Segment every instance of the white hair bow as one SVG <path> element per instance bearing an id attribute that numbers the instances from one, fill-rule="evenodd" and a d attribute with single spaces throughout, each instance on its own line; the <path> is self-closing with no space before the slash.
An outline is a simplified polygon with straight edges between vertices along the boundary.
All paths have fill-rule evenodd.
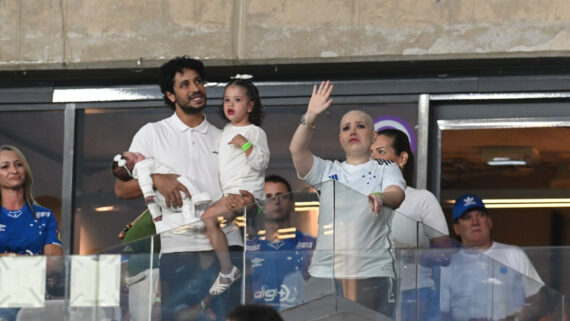
<path id="1" fill-rule="evenodd" d="M 116 154 L 113 160 L 116 162 L 119 167 L 123 167 L 132 178 L 132 174 L 131 171 L 126 167 L 127 163 L 126 159 L 123 158 L 122 154 Z"/>
<path id="2" fill-rule="evenodd" d="M 236 74 L 236 75 L 229 78 L 233 79 L 250 80 L 254 77 L 253 76 L 249 74 Z"/>

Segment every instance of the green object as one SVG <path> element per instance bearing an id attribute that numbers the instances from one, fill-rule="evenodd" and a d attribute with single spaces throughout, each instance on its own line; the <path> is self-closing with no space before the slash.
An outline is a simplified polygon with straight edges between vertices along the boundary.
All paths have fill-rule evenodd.
<path id="1" fill-rule="evenodd" d="M 242 151 L 244 151 L 244 152 L 248 150 L 252 145 L 251 142 L 247 141 L 249 142 L 247 142 L 243 145 L 241 147 Z"/>
<path id="2" fill-rule="evenodd" d="M 124 239 L 122 240 L 122 244 L 130 243 L 130 242 L 156 234 L 156 230 L 149 210 L 147 209 L 135 220 L 131 227 L 126 233 Z"/>
<path id="3" fill-rule="evenodd" d="M 129 254 L 128 265 L 128 271 L 130 275 L 135 275 L 151 267 L 150 259 L 151 257 L 151 236 L 156 235 L 156 231 L 150 212 L 146 209 L 133 223 L 126 233 L 122 243 L 124 246 L 124 253 Z M 156 236 L 154 238 L 153 257 L 152 268 L 158 267 L 158 255 L 160 251 L 160 237 Z"/>
<path id="4" fill-rule="evenodd" d="M 373 192 L 373 194 L 375 194 L 379 196 L 382 201 L 384 201 L 384 195 L 382 193 L 378 192 Z"/>

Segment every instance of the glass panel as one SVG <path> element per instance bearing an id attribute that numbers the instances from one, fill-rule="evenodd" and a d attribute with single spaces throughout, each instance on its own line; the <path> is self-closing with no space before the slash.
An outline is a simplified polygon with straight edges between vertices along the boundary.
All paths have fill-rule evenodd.
<path id="1" fill-rule="evenodd" d="M 450 258 L 459 244 L 454 240 L 434 229 L 421 223 L 416 223 L 418 232 L 418 237 L 420 240 L 416 254 L 415 288 L 411 288 L 401 293 L 401 320 L 441 320 L 440 305 L 439 307 L 441 267 L 449 265 Z"/>
<path id="2" fill-rule="evenodd" d="M 547 298 L 542 296 L 546 293 L 540 291 L 542 284 L 521 274 L 507 266 L 492 259 L 478 250 L 463 248 L 452 255 L 450 265 L 441 269 L 440 296 L 441 314 L 455 320 L 481 319 L 498 320 L 510 317 L 519 319 L 526 318 L 530 320 L 535 320 L 546 315 L 552 309 L 546 304 Z M 492 249 L 494 257 L 501 257 L 506 258 L 513 255 L 513 249 Z M 552 299 L 559 300 L 554 297 L 562 298 L 560 294 L 556 294 Z M 488 249 L 485 253 L 491 253 Z"/>
<path id="3" fill-rule="evenodd" d="M 148 122 L 167 117 L 171 114 L 171 109 L 164 107 L 154 109 L 93 109 L 79 110 L 77 118 L 78 126 L 77 135 L 78 136 L 76 170 L 75 203 L 76 209 L 74 221 L 74 252 L 82 254 L 95 253 L 118 243 L 117 235 L 126 224 L 131 222 L 146 209 L 143 199 L 131 200 L 118 200 L 113 189 L 115 179 L 111 171 L 111 163 L 114 155 L 125 151 L 129 148 L 132 138 L 139 128 Z"/>
<path id="4" fill-rule="evenodd" d="M 210 237 L 214 238 L 217 245 L 221 240 L 210 234 L 209 225 L 200 220 L 194 223 L 178 227 L 160 234 L 161 253 L 158 262 L 158 275 L 160 279 L 160 306 L 154 304 L 158 309 L 164 320 L 194 320 L 198 319 L 219 320 L 225 320 L 225 315 L 235 306 L 242 302 L 244 287 L 243 278 L 239 278 L 246 270 L 244 266 L 243 236 L 241 228 L 245 226 L 245 218 L 240 216 L 230 221 L 220 220 L 221 229 L 213 227 L 225 233 L 222 237 L 228 242 L 228 249 L 222 247 L 216 252 L 212 251 Z M 227 274 L 235 273 L 236 281 L 228 288 L 223 286 L 216 288 L 221 294 L 210 294 L 222 269 L 225 259 L 230 265 Z M 132 287 L 129 291 L 129 301 L 141 294 L 133 293 Z M 222 213 L 219 217 L 233 218 L 234 213 Z M 240 271 L 232 271 L 232 265 Z M 219 221 L 218 217 L 214 217 L 215 222 Z M 141 292 L 147 296 L 148 291 Z M 219 283 L 228 283 L 223 280 Z M 150 272 L 144 270 L 143 274 Z M 255 212 L 256 208 L 250 209 Z"/>
<path id="5" fill-rule="evenodd" d="M 198 244 L 209 244 L 205 224 L 201 221 L 166 232 L 160 235 L 129 242 L 91 256 L 49 257 L 0 257 L 0 297 L 5 298 L 5 293 L 16 293 L 4 278 L 8 277 L 21 287 L 26 282 L 36 290 L 30 292 L 31 301 L 19 294 L 17 303 L 13 300 L 1 300 L 0 313 L 20 314 L 17 320 L 63 320 L 66 316 L 71 320 L 123 320 L 129 317 L 145 320 L 160 320 L 160 314 L 166 314 L 184 320 L 224 320 L 228 311 L 240 302 L 268 304 L 279 310 L 285 319 L 306 320 L 335 314 L 358 315 L 370 320 L 432 320 L 448 319 L 453 320 L 483 319 L 490 320 L 564 320 L 564 296 L 554 289 L 522 275 L 479 251 L 465 248 L 427 227 L 386 211 L 377 216 L 360 206 L 368 204 L 366 196 L 330 180 L 319 187 L 320 195 L 312 188 L 260 202 L 245 212 L 247 219 L 239 217 L 225 228 L 241 238 L 241 227 L 245 227 L 247 244 L 245 253 L 238 247 L 230 246 L 230 261 L 243 272 L 243 277 L 233 284 L 225 294 L 213 296 L 208 293 L 220 269 L 219 256 Z M 542 248 L 530 256 L 544 261 L 540 270 L 554 270 L 570 256 L 569 248 Z M 394 299 L 400 299 L 400 305 L 388 296 L 390 283 L 383 283 L 384 277 L 373 268 L 382 267 L 384 262 L 397 268 L 394 275 L 399 279 L 400 291 L 393 288 Z M 335 230 L 320 225 L 318 203 L 325 219 L 324 208 L 333 209 Z M 414 244 L 418 236 L 400 230 L 414 227 L 433 241 L 418 248 Z M 500 247 L 484 253 L 497 257 L 522 256 L 511 248 Z M 159 241 L 171 242 L 165 249 L 173 249 L 173 244 L 178 244 L 180 252 L 158 254 Z M 373 233 L 372 229 L 377 228 L 371 220 L 378 220 L 382 227 L 391 227 L 393 234 Z M 317 275 L 323 258 L 330 261 L 330 275 Z M 393 314 L 380 311 L 382 300 L 395 306 Z M 326 190 L 332 190 L 332 206 L 324 206 Z M 44 263 L 22 265 L 12 260 L 35 260 Z M 554 273 L 541 276 L 557 285 L 557 280 Z M 353 218 L 356 209 L 365 212 L 361 218 Z M 325 257 L 318 254 L 318 246 L 324 246 Z M 130 231 L 135 233 L 141 226 L 136 226 Z M 358 238 L 365 238 L 367 242 L 358 242 Z M 316 237 L 317 249 L 313 252 Z M 231 245 L 236 240 L 229 237 Z"/>
<path id="6" fill-rule="evenodd" d="M 483 199 L 493 218 L 493 237 L 506 243 L 530 246 L 570 245 L 566 226 L 570 213 L 568 194 L 570 196 L 570 178 L 568 167 L 570 156 L 568 145 L 570 128 L 553 122 L 536 123 L 538 127 L 518 128 L 517 127 L 536 126 L 530 121 L 514 120 L 503 128 L 482 128 L 491 125 L 486 121 L 473 121 L 471 126 L 462 118 L 463 125 L 474 129 L 448 130 L 441 130 L 441 201 L 450 208 L 447 212 L 450 218 L 451 208 L 455 199 L 465 193 L 474 193 Z M 473 111 L 492 107 L 483 105 L 471 106 Z M 454 122 L 450 121 L 447 125 L 454 126 Z"/>
<path id="7" fill-rule="evenodd" d="M 81 297 L 89 299 L 96 297 L 106 298 L 118 295 L 118 291 L 110 291 L 109 287 L 103 287 L 96 291 L 97 287 L 70 283 L 71 289 L 66 285 L 67 280 L 74 277 L 71 273 L 65 274 L 77 259 L 84 261 L 98 262 L 98 257 L 72 257 L 38 256 L 34 257 L 20 257 L 8 258 L 13 262 L 3 261 L 13 268 L 17 275 L 12 277 L 21 284 L 16 289 L 27 290 L 32 287 L 23 288 L 22 283 L 35 283 L 34 288 L 41 287 L 42 291 L 22 292 L 18 304 L 13 305 L 9 308 L 0 308 L 0 317 L 10 320 L 28 321 L 33 320 L 58 321 L 63 320 L 68 316 L 68 320 L 120 320 L 122 315 L 118 305 L 99 304 L 98 300 L 72 307 L 69 304 L 74 300 L 66 300 L 66 294 L 70 293 L 81 294 L 74 298 L 76 302 L 81 301 Z M 112 280 L 108 272 L 113 266 L 105 262 L 105 273 L 100 274 L 93 279 L 97 285 L 103 285 Z M 40 260 L 44 263 L 40 265 L 26 264 L 25 268 L 20 267 L 18 261 L 24 262 L 31 260 Z M 95 270 L 75 271 L 82 277 Z M 114 285 L 118 290 L 119 278 L 114 278 Z M 2 289 L 8 284 L 2 281 Z M 36 277 L 42 277 L 38 281 Z M 90 300 L 83 300 L 84 303 Z"/>
<path id="8" fill-rule="evenodd" d="M 103 255 L 114 254 L 121 254 L 120 310 L 123 315 L 129 315 L 132 320 L 160 320 L 160 315 L 161 311 L 160 306 L 159 263 L 160 239 L 159 235 L 147 237 L 132 241 L 143 234 L 147 232 L 147 225 L 152 225 L 152 220 L 146 218 L 151 216 L 147 215 L 139 220 L 127 233 L 123 245 L 105 250 Z"/>
<path id="9" fill-rule="evenodd" d="M 391 248 L 390 229 L 389 224 L 392 219 L 393 211 L 385 206 L 378 216 L 370 210 L 368 196 L 363 194 L 335 181 L 328 181 L 317 187 L 321 194 L 321 204 L 319 218 L 320 231 L 317 240 L 317 249 L 309 270 L 311 274 L 324 278 L 334 279 L 337 295 L 358 303 L 360 307 L 353 305 L 354 309 L 366 311 L 374 319 L 392 316 L 397 298 L 395 262 Z M 321 252 L 321 245 L 326 251 Z M 320 253 L 327 254 L 316 257 Z M 328 222 L 332 219 L 332 225 Z"/>
<path id="10" fill-rule="evenodd" d="M 420 249 L 419 254 L 421 262 L 430 262 L 435 283 L 434 289 L 440 294 L 432 297 L 432 301 L 427 308 L 429 312 L 427 316 L 418 312 L 419 319 L 430 320 L 442 319 L 457 320 L 477 319 L 498 320 L 537 320 L 545 317 L 550 318 L 556 315 L 561 316 L 563 295 L 555 290 L 547 287 L 542 283 L 517 271 L 517 269 L 532 275 L 534 269 L 531 262 L 520 248 L 495 242 L 491 247 L 485 251 L 463 247 L 458 242 L 443 238 L 444 242 L 439 242 L 439 248 Z M 439 300 L 439 311 L 434 311 L 434 307 L 438 306 L 433 302 Z M 417 309 L 422 309 L 422 304 L 418 304 Z M 422 279 L 420 274 L 420 285 Z"/>
<path id="11" fill-rule="evenodd" d="M 291 308 L 314 299 L 334 293 L 333 282 L 313 277 L 309 273 L 309 266 L 315 245 L 317 231 L 318 197 L 314 189 L 310 188 L 293 193 L 285 194 L 260 202 L 258 212 L 248 218 L 246 257 L 247 266 L 246 283 L 246 302 L 270 305 L 279 311 Z"/>
<path id="12" fill-rule="evenodd" d="M 439 271 L 442 265 L 448 265 L 451 252 L 455 245 L 455 241 L 438 231 L 418 222 L 396 210 L 392 221 L 391 228 L 393 240 L 399 286 L 398 302 L 395 315 L 397 320 L 415 320 L 419 318 L 425 320 L 440 320 L 439 309 L 439 293 L 438 289 L 439 279 Z"/>

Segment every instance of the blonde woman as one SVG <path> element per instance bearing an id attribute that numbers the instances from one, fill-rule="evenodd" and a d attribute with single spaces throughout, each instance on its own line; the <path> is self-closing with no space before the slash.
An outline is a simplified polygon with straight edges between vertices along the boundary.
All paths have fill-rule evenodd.
<path id="1" fill-rule="evenodd" d="M 2 145 L 0 149 L 0 199 L 1 203 L 0 224 L 0 256 L 33 255 L 63 255 L 58 226 L 55 215 L 49 209 L 36 205 L 32 193 L 32 175 L 29 165 L 21 151 L 11 145 Z"/>

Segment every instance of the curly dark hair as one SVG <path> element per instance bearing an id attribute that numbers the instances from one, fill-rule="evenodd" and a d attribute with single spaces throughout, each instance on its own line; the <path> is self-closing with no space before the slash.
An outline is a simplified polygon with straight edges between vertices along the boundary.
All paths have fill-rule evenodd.
<path id="1" fill-rule="evenodd" d="M 249 122 L 257 126 L 261 126 L 262 121 L 264 116 L 263 107 L 260 98 L 258 89 L 252 82 L 248 80 L 238 79 L 234 79 L 227 84 L 224 89 L 224 93 L 227 88 L 231 86 L 238 86 L 246 90 L 246 94 L 249 100 L 254 102 L 254 106 L 252 112 L 248 114 L 248 118 Z M 224 120 L 229 121 L 224 112 L 224 104 L 222 99 L 222 103 L 220 107 L 219 112 L 220 117 Z"/>
<path id="2" fill-rule="evenodd" d="M 175 110 L 175 104 L 167 98 L 166 92 L 174 93 L 174 79 L 177 73 L 182 73 L 183 69 L 188 69 L 196 71 L 199 74 L 203 81 L 206 81 L 206 71 L 203 62 L 185 55 L 181 57 L 176 57 L 163 64 L 160 68 L 159 81 L 159 85 L 164 97 L 163 97 L 165 104 L 169 106 L 173 110 Z"/>

